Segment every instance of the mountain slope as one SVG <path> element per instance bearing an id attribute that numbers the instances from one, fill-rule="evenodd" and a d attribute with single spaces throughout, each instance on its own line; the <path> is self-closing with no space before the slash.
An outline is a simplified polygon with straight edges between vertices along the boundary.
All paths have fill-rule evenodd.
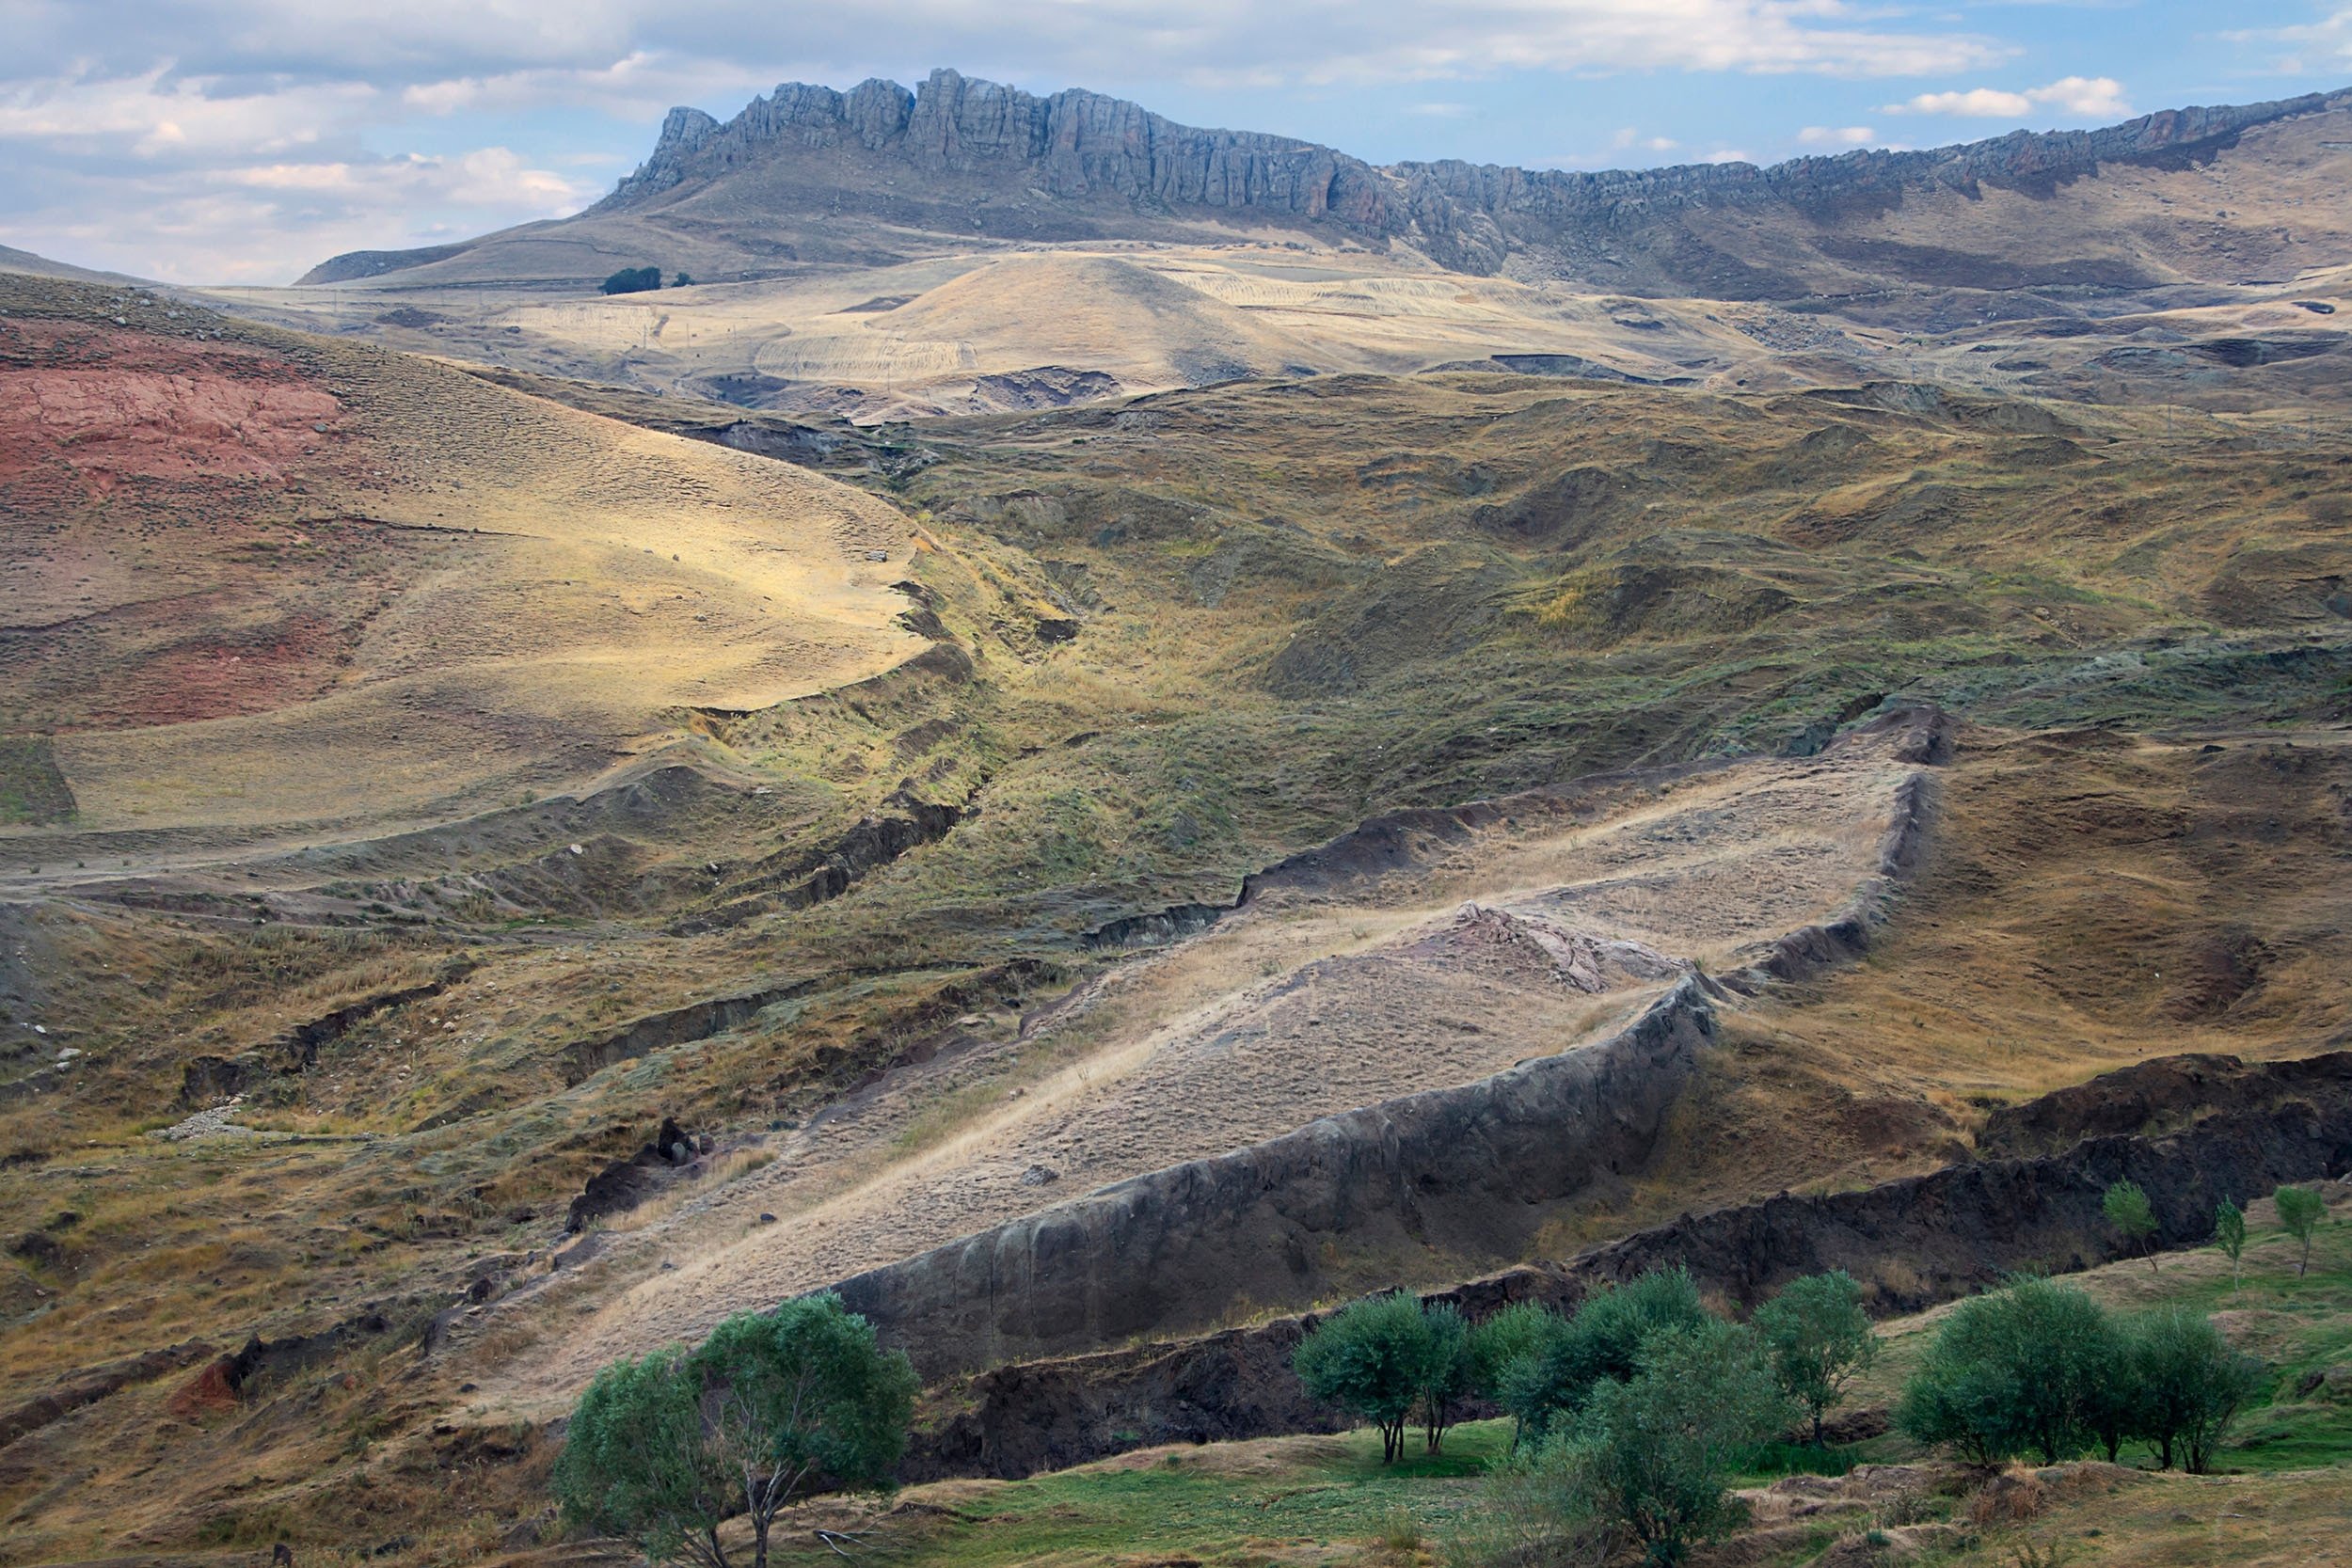
<path id="1" fill-rule="evenodd" d="M 421 251 L 352 253 L 321 264 L 304 282 L 340 282 L 398 275 L 403 282 L 590 281 L 636 258 L 709 277 L 755 276 L 809 263 L 875 265 L 980 244 L 1200 240 L 1219 230 L 1285 231 L 1334 245 L 1406 245 L 1454 272 L 1570 279 L 1645 294 L 1755 299 L 1889 286 L 2135 288 L 2273 278 L 2347 258 L 2345 218 L 2329 196 L 2352 171 L 2344 95 L 2167 111 L 2096 131 L 2025 134 L 1929 151 L 1864 150 L 1758 168 L 1746 163 L 1586 174 L 1442 162 L 1375 166 L 1334 150 L 1277 135 L 1185 128 L 1123 101 L 1076 89 L 1041 97 L 941 70 L 915 89 L 871 80 L 848 92 L 787 83 L 723 124 L 696 109 L 674 109 L 649 159 L 610 196 L 579 216 Z M 2250 162 L 2265 169 L 2263 190 L 2247 191 L 2229 175 Z"/>

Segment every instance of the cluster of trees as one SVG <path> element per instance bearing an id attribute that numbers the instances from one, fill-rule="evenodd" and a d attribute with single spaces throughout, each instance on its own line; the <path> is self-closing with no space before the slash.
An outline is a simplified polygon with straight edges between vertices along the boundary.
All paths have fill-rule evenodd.
<path id="1" fill-rule="evenodd" d="M 1727 1481 L 1761 1448 L 1804 1417 L 1819 1441 L 1822 1414 L 1871 1359 L 1875 1345 L 1855 1282 L 1840 1272 L 1795 1280 L 1742 1325 L 1708 1308 L 1686 1270 L 1656 1272 L 1590 1297 L 1569 1315 L 1532 1302 L 1512 1305 L 1471 1328 L 1452 1305 L 1426 1306 L 1404 1292 L 1357 1304 L 1331 1317 L 1300 1344 L 1294 1363 L 1309 1392 L 1381 1428 L 1385 1459 L 1396 1458 L 1416 1418 L 1434 1451 L 1461 1400 L 1473 1394 L 1500 1403 L 1518 1422 L 1513 1463 L 1497 1483 L 1497 1500 L 1549 1538 L 1637 1543 L 1654 1562 L 1678 1561 L 1690 1545 L 1731 1522 Z"/>
<path id="2" fill-rule="evenodd" d="M 753 1531 L 753 1568 L 766 1568 L 771 1528 L 780 1510 L 819 1485 L 853 1490 L 888 1484 L 904 1451 L 918 1382 L 904 1353 L 881 1351 L 870 1324 L 828 1294 L 787 1302 L 771 1311 L 732 1316 L 691 1353 L 675 1346 L 615 1363 L 596 1375 L 574 1413 L 551 1481 L 568 1526 L 628 1542 L 655 1564 L 685 1558 L 708 1568 L 732 1568 L 718 1530 L 725 1518 L 747 1514 Z"/>
<path id="3" fill-rule="evenodd" d="M 1921 1443 L 1947 1445 L 1974 1463 L 1990 1465 L 2023 1456 L 2051 1464 L 2094 1450 L 2114 1462 L 2126 1442 L 2144 1443 L 2162 1469 L 2178 1465 L 2203 1474 L 2235 1417 L 2260 1386 L 2261 1364 L 2232 1350 L 2208 1317 L 2172 1306 L 2129 1314 L 2110 1313 L 2079 1290 L 2033 1277 L 1960 1304 L 1946 1321 L 1920 1369 L 1905 1386 L 1898 1413 L 1899 1427 Z"/>
<path id="4" fill-rule="evenodd" d="M 600 286 L 601 292 L 608 295 L 658 290 L 662 287 L 660 267 L 652 265 L 621 269 L 609 276 Z M 695 282 L 691 276 L 681 270 L 675 277 L 673 287 L 690 287 Z"/>

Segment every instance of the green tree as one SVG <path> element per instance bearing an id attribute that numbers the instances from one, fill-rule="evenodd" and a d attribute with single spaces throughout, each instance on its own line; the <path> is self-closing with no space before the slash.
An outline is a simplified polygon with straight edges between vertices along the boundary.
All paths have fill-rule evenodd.
<path id="1" fill-rule="evenodd" d="M 1809 1415 L 1814 1447 L 1823 1447 L 1823 1413 L 1840 1398 L 1847 1383 L 1872 1364 L 1878 1345 L 1862 1305 L 1862 1287 L 1842 1270 L 1792 1279 L 1756 1313 L 1753 1323 L 1782 1391 Z"/>
<path id="2" fill-rule="evenodd" d="M 903 1452 L 918 1382 L 904 1353 L 881 1351 L 870 1324 L 828 1294 L 788 1301 L 771 1311 L 731 1316 L 691 1355 L 675 1348 L 608 1368 L 593 1382 L 575 1413 L 553 1479 L 558 1499 L 574 1524 L 631 1542 L 656 1563 L 686 1557 L 709 1568 L 731 1568 L 717 1528 L 735 1513 L 749 1515 L 755 1568 L 764 1568 L 776 1513 L 818 1481 L 852 1490 L 886 1485 Z"/>
<path id="3" fill-rule="evenodd" d="M 600 286 L 601 293 L 609 295 L 658 290 L 660 286 L 660 271 L 657 265 L 620 269 L 609 276 Z"/>
<path id="4" fill-rule="evenodd" d="M 2281 1227 L 2299 1243 L 2298 1278 L 2306 1275 L 2314 1231 L 2326 1213 L 2326 1200 L 2314 1190 L 2282 1185 L 2277 1190 L 2274 1198 Z"/>
<path id="5" fill-rule="evenodd" d="M 2239 1290 L 2242 1282 L 2242 1257 L 2246 1241 L 2246 1222 L 2244 1212 L 2232 1201 L 2224 1197 L 2217 1205 L 2216 1216 L 2216 1237 L 2217 1244 L 2233 1264 L 2233 1294 Z"/>
<path id="6" fill-rule="evenodd" d="M 1475 1392 L 1511 1409 L 1505 1393 L 1513 1379 L 1523 1375 L 1521 1369 L 1537 1361 L 1566 1329 L 1566 1318 L 1547 1305 L 1522 1300 L 1504 1307 L 1470 1330 L 1469 1345 L 1470 1386 Z M 1516 1419 L 1513 1445 L 1515 1452 L 1527 1431 L 1524 1419 Z"/>
<path id="7" fill-rule="evenodd" d="M 2130 1380 L 2137 1389 L 2137 1433 L 2156 1455 L 2161 1468 L 2170 1469 L 2177 1460 L 2191 1473 L 2205 1473 L 2234 1418 L 2260 1386 L 2261 1363 L 2232 1350 L 2209 1317 L 2175 1305 L 2136 1315 L 2126 1324 Z"/>
<path id="8" fill-rule="evenodd" d="M 1745 1327 L 1712 1320 L 1661 1328 L 1645 1340 L 1630 1379 L 1597 1383 L 1574 1425 L 1555 1439 L 1550 1462 L 1559 1466 L 1571 1512 L 1600 1523 L 1640 1545 L 1654 1564 L 1678 1563 L 1692 1545 L 1737 1523 L 1740 1512 L 1727 1492 L 1728 1481 L 1763 1442 L 1785 1426 L 1793 1410 L 1777 1386 L 1757 1337 Z"/>
<path id="9" fill-rule="evenodd" d="M 2019 1454 L 2032 1454 L 2052 1465 L 2077 1452 L 2116 1422 L 2111 1390 L 2118 1361 L 2118 1338 L 2106 1313 L 2080 1291 L 2028 1277 L 1997 1291 L 1961 1303 L 1947 1320 L 1901 1397 L 1897 1423 L 1918 1442 L 1950 1444 L 1973 1463 L 1991 1464 Z"/>
<path id="10" fill-rule="evenodd" d="M 1400 1455 L 1406 1423 L 1429 1383 L 1437 1354 L 1437 1338 L 1418 1298 L 1407 1292 L 1398 1292 L 1352 1304 L 1317 1326 L 1300 1344 L 1294 1355 L 1294 1367 L 1311 1398 L 1336 1406 L 1380 1428 L 1385 1464 Z"/>
<path id="11" fill-rule="evenodd" d="M 2143 1189 L 2130 1180 L 2121 1180 L 2107 1187 L 2103 1196 L 2103 1211 L 2106 1219 L 2128 1243 L 2143 1247 L 2153 1271 L 2159 1272 L 2153 1240 L 2159 1226 L 2151 1203 Z"/>
<path id="12" fill-rule="evenodd" d="M 829 1293 L 788 1301 L 768 1312 L 737 1314 L 722 1323 L 691 1358 L 709 1392 L 705 1399 L 707 1442 L 739 1487 L 739 1495 L 754 1527 L 754 1568 L 766 1568 L 770 1529 L 777 1513 L 820 1478 L 846 1491 L 887 1486 L 904 1450 L 919 1382 L 905 1353 L 881 1351 L 872 1326 Z"/>
<path id="13" fill-rule="evenodd" d="M 704 1440 L 700 1382 L 686 1369 L 684 1348 L 674 1346 L 607 1366 L 593 1379 L 569 1420 L 565 1444 L 554 1465 L 550 1483 L 566 1523 L 573 1529 L 626 1541 L 657 1564 L 686 1558 L 707 1568 L 728 1568 L 717 1528 L 729 1511 L 731 1478 L 715 1461 Z"/>
<path id="14" fill-rule="evenodd" d="M 1628 1284 L 1604 1290 L 1586 1299 L 1535 1356 L 1517 1362 L 1504 1377 L 1501 1402 L 1532 1436 L 1542 1437 L 1561 1421 L 1577 1414 L 1598 1384 L 1626 1382 L 1637 1372 L 1642 1347 L 1652 1335 L 1672 1328 L 1695 1326 L 1713 1321 L 1685 1268 L 1648 1272 Z"/>
<path id="15" fill-rule="evenodd" d="M 1427 1452 L 1438 1452 L 1443 1435 L 1452 1423 L 1453 1404 L 1472 1390 L 1474 1370 L 1468 1321 L 1457 1307 L 1447 1302 L 1422 1309 L 1428 1342 L 1423 1352 L 1421 1372 L 1422 1383 L 1416 1399 L 1422 1412 Z"/>

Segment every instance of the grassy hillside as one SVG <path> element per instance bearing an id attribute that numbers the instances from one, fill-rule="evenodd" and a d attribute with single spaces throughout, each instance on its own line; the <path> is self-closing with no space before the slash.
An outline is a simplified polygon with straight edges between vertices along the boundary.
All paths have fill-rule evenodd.
<path id="1" fill-rule="evenodd" d="M 1459 903 L 1581 891 L 1580 916 L 1703 962 L 1827 911 L 1851 878 L 1776 876 L 1770 854 L 1869 849 L 1883 800 L 1839 788 L 1825 745 L 1894 704 L 1932 700 L 1957 715 L 1925 860 L 1866 962 L 1734 1003 L 1650 1170 L 1597 1197 L 1543 1244 L 1573 1247 L 1704 1203 L 1864 1182 L 1964 1154 L 1989 1106 L 2153 1053 L 2304 1053 L 2352 1023 L 2340 963 L 2351 655 L 2341 426 L 2254 378 L 2242 407 L 2187 415 L 1886 384 L 1804 392 L 1661 388 L 1463 372 L 1261 380 L 1090 407 L 821 432 L 823 475 L 675 434 L 731 423 L 730 409 L 576 387 L 520 393 L 436 362 L 73 285 L 11 281 L 0 375 L 85 394 L 74 429 L 8 447 L 0 480 L 38 530 L 13 572 L 0 688 L 27 722 L 1 747 L 0 1413 L 105 1385 L 0 1449 L 1 1561 L 56 1561 L 294 1537 L 307 1555 L 385 1546 L 388 1564 L 480 1556 L 540 1513 L 547 1436 L 481 1408 L 487 1392 L 548 1377 L 591 1321 L 725 1249 L 781 1247 L 780 1204 L 964 1171 L 1040 1205 L 1130 1161 L 1224 1129 L 1215 1079 L 1123 1075 L 1248 1021 L 1309 1116 L 1353 1084 L 1491 1068 L 1586 1037 L 1620 999 L 1362 988 L 1345 1031 L 1323 1023 L 1327 977 L 1389 974 Z M 1171 950 L 1089 935 L 1179 905 L 1231 905 L 1245 877 L 1384 812 L 1494 798 L 1604 769 L 1686 765 L 1598 790 L 1588 816 L 1495 833 L 1372 891 L 1335 883 Z M 571 1201 L 670 1117 L 712 1141 L 707 1156 L 570 1236 Z M 986 1161 L 1013 1111 L 1089 1107 L 1087 1158 Z M 186 1391 L 251 1336 L 294 1350 L 247 1389 Z M 1360 1541 L 1377 1511 L 1261 1534 Z M 1451 1265 L 1428 1251 L 1331 1265 L 1414 1273 Z M 68 1475 L 141 1481 L 138 1510 Z M 1232 293 L 1234 311 L 1313 299 Z"/>

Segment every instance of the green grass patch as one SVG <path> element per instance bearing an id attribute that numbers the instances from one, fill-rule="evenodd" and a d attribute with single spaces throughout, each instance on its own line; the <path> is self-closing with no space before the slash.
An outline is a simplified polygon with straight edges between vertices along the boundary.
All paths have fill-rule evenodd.
<path id="1" fill-rule="evenodd" d="M 1426 1542 L 1442 1538 L 1476 1505 L 1483 1473 L 1510 1445 L 1511 1422 L 1487 1420 L 1454 1428 L 1437 1455 L 1422 1453 L 1415 1433 L 1406 1457 L 1383 1466 L 1375 1432 L 1150 1450 L 1114 1461 L 957 1496 L 943 1512 L 924 1506 L 898 1516 L 921 1521 L 914 1528 L 890 1533 L 888 1560 L 897 1564 L 953 1564 L 959 1567 L 1185 1558 L 1221 1566 L 1266 1562 L 1273 1552 L 1310 1546 L 1372 1547 L 1416 1533 Z M 816 1563 L 830 1556 L 820 1544 L 793 1543 L 780 1560 Z"/>

